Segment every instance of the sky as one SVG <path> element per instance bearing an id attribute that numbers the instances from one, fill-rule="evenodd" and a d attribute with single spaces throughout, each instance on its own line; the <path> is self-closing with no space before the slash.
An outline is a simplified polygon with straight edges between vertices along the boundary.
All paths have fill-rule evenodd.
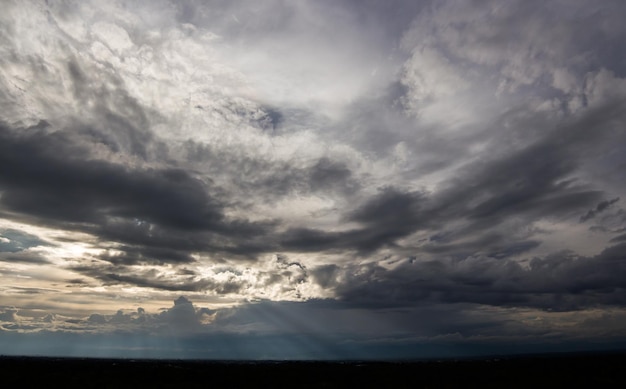
<path id="1" fill-rule="evenodd" d="M 239 359 L 392 359 L 626 348 L 626 3 L 620 0 L 535 0 L 436 1 L 392 0 L 143 1 L 2 0 L 0 31 L 0 355 Z"/>

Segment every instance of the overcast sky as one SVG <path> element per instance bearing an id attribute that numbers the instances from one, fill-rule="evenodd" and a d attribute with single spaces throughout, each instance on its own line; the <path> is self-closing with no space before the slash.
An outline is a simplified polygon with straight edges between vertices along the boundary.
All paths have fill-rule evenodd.
<path id="1" fill-rule="evenodd" d="M 4 0 L 0 22 L 0 354 L 214 358 L 398 358 L 622 347 L 626 346 L 626 5 L 622 0 L 482 1 L 349 0 L 283 1 L 136 1 Z"/>

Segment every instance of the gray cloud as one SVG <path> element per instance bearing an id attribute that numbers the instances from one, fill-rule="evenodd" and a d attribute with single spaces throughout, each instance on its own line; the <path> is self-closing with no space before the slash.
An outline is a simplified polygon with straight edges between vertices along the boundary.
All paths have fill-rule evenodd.
<path id="1" fill-rule="evenodd" d="M 386 244 L 392 244 L 395 239 L 402 237 L 414 231 L 419 222 L 417 210 L 420 197 L 420 193 L 405 193 L 393 188 L 383 188 L 380 193 L 355 210 L 344 217 L 348 221 L 358 222 L 366 226 L 361 229 L 356 229 L 343 232 L 332 233 L 304 228 L 288 230 L 282 243 L 285 248 L 292 250 L 312 251 L 319 250 L 356 249 L 365 253 L 375 250 Z"/>
<path id="2" fill-rule="evenodd" d="M 136 286 L 145 302 L 174 292 L 189 294 L 158 314 L 115 307 L 89 316 L 42 316 L 20 308 L 20 320 L 5 320 L 3 332 L 34 329 L 99 333 L 136 330 L 140 325 L 159 334 L 227 334 L 229 341 L 241 335 L 256 345 L 289 335 L 288 355 L 301 345 L 313 355 L 350 355 L 349 341 L 371 351 L 375 342 L 417 344 L 445 339 L 463 342 L 473 337 L 549 339 L 560 327 L 540 320 L 559 317 L 590 335 L 596 322 L 614 337 L 623 306 L 626 214 L 618 202 L 625 192 L 626 64 L 620 56 L 625 35 L 623 2 L 610 0 L 601 4 L 527 1 L 487 2 L 344 1 L 286 2 L 162 1 L 127 4 L 9 3 L 0 18 L 0 198 L 0 271 L 7 280 L 2 301 L 36 310 L 55 303 L 64 309 L 89 295 L 102 303 L 138 301 L 124 289 Z M 198 308 L 190 301 L 206 295 L 224 304 L 251 303 L 220 309 Z M 73 292 L 53 303 L 27 299 L 61 289 Z M 17 313 L 6 307 L 1 317 L 16 319 Z M 244 355 L 252 349 L 234 340 Z M 361 334 L 340 343 L 352 331 Z M 588 315 L 577 321 L 572 312 Z"/>
<path id="3" fill-rule="evenodd" d="M 183 296 L 181 296 L 174 301 L 174 306 L 166 311 L 162 312 L 159 317 L 161 319 L 165 321 L 173 327 L 179 329 L 194 328 L 200 325 L 198 318 L 198 314 L 195 308 L 191 302 Z"/>
<path id="4" fill-rule="evenodd" d="M 0 232 L 0 252 L 5 252 L 16 253 L 33 247 L 50 245 L 50 243 L 41 239 L 37 236 L 13 229 L 6 229 L 1 231 Z"/>
<path id="5" fill-rule="evenodd" d="M 191 260 L 187 253 L 167 252 L 167 248 L 187 250 L 207 249 L 212 243 L 201 243 L 211 239 L 205 235 L 195 240 L 181 237 L 186 233 L 192 235 L 204 232 L 227 236 L 253 238 L 272 226 L 267 223 L 251 223 L 239 220 L 226 220 L 222 212 L 223 204 L 209 196 L 210 187 L 187 171 L 175 168 L 131 168 L 122 164 L 88 158 L 86 148 L 76 145 L 66 132 L 45 133 L 41 128 L 11 130 L 5 126 L 0 129 L 2 141 L 2 163 L 13 166 L 11 170 L 4 170 L 0 177 L 4 190 L 1 201 L 5 209 L 33 217 L 44 223 L 92 232 L 101 237 L 142 245 L 153 245 L 157 247 L 129 247 L 124 258 L 108 258 L 112 260 L 129 261 L 146 259 L 159 261 L 186 262 Z M 245 244 L 232 250 L 245 252 Z M 160 235 L 169 235 L 162 241 L 154 239 Z"/>
<path id="6" fill-rule="evenodd" d="M 2 313 L 0 313 L 0 321 L 9 322 L 13 322 L 18 321 L 18 317 L 17 313 L 19 312 L 16 308 L 12 307 L 13 308 L 4 309 Z"/>
<path id="7" fill-rule="evenodd" d="M 525 219 L 527 223 L 543 218 L 555 218 L 568 217 L 587 208 L 601 199 L 603 192 L 578 183 L 571 177 L 586 157 L 581 148 L 600 147 L 608 141 L 613 122 L 624 120 L 619 102 L 590 112 L 579 119 L 519 150 L 512 151 L 504 155 L 470 164 L 456 177 L 445 183 L 446 189 L 430 195 L 413 192 L 404 192 L 396 188 L 388 188 L 345 216 L 344 220 L 358 222 L 366 226 L 364 229 L 333 233 L 302 228 L 288 231 L 284 242 L 285 248 L 296 249 L 300 247 L 304 250 L 350 248 L 367 251 L 377 248 L 422 229 L 442 228 L 447 223 L 465 219 L 468 223 L 466 227 L 455 232 L 454 238 L 458 239 L 490 231 L 513 217 Z M 623 130 L 618 132 L 610 136 L 624 137 Z M 589 134 L 589 128 L 596 128 L 592 138 Z M 481 245 L 490 244 L 483 239 L 477 239 Z"/>
<path id="8" fill-rule="evenodd" d="M 248 199 L 272 203 L 299 193 L 338 196 L 351 194 L 359 189 L 359 182 L 345 162 L 332 160 L 327 157 L 322 157 L 304 166 L 296 166 L 288 162 L 277 162 L 262 158 L 241 155 L 231 150 L 222 150 L 218 147 L 189 140 L 184 143 L 184 153 L 187 160 L 194 165 L 207 170 L 207 174 L 213 174 L 217 176 L 228 175 L 230 179 L 229 184 L 235 186 L 230 189 L 240 205 L 245 206 Z"/>
<path id="9" fill-rule="evenodd" d="M 0 253 L 0 261 L 8 262 L 21 263 L 41 264 L 50 263 L 48 259 L 43 255 L 38 253 L 21 251 L 16 253 Z"/>
<path id="10" fill-rule="evenodd" d="M 50 263 L 45 257 L 46 256 L 28 249 L 40 246 L 52 246 L 49 242 L 41 239 L 37 236 L 13 229 L 6 229 L 0 232 L 0 261 L 38 264 Z"/>
<path id="11" fill-rule="evenodd" d="M 12 170 L 4 171 L 0 179 L 5 190 L 2 199 L 4 206 L 15 211 L 56 219 L 79 222 L 98 222 L 106 218 L 102 213 L 103 208 L 111 209 L 110 216 L 115 217 L 144 219 L 177 228 L 199 229 L 204 228 L 215 228 L 221 221 L 222 217 L 207 194 L 202 183 L 184 171 L 173 169 L 146 169 L 130 170 L 125 166 L 106 161 L 87 159 L 87 150 L 76 146 L 66 133 L 47 134 L 36 128 L 13 131 L 4 126 L 1 130 L 2 144 L 2 163 L 12 166 Z"/>
<path id="12" fill-rule="evenodd" d="M 590 209 L 585 215 L 581 216 L 580 220 L 581 222 L 585 222 L 593 218 L 599 213 L 603 211 L 620 200 L 620 197 L 609 200 L 605 200 L 599 203 L 598 204 L 595 208 L 596 209 Z"/>
<path id="13" fill-rule="evenodd" d="M 327 266 L 312 270 L 316 280 L 326 287 L 334 288 L 340 298 L 348 303 L 380 308 L 428 303 L 471 303 L 498 306 L 529 307 L 547 310 L 565 311 L 600 306 L 624 306 L 626 301 L 623 297 L 625 248 L 622 243 L 607 248 L 595 257 L 582 257 L 569 252 L 556 253 L 543 258 L 532 258 L 527 265 L 499 256 L 478 256 L 432 260 L 412 259 L 390 270 L 376 264 L 352 265 L 347 267 Z"/>

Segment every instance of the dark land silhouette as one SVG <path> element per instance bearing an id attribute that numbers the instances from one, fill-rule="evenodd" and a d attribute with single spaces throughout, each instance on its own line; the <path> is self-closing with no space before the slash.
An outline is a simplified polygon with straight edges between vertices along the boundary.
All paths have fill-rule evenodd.
<path id="1" fill-rule="evenodd" d="M 32 386 L 36 384 L 47 385 L 53 384 L 65 387 L 116 388 L 152 387 L 157 388 L 175 387 L 186 388 L 272 387 L 307 388 L 382 387 L 405 388 L 506 387 L 511 388 L 533 387 L 540 384 L 547 387 L 572 387 L 621 388 L 626 387 L 626 352 L 612 353 L 589 353 L 492 357 L 487 358 L 402 361 L 223 361 L 110 359 L 38 357 L 22 357 L 6 356 L 0 357 L 0 370 L 4 387 Z"/>

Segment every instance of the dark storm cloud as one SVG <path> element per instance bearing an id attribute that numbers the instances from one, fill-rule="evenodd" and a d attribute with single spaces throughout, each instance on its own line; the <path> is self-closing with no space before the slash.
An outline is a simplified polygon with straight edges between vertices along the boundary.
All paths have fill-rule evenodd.
<path id="1" fill-rule="evenodd" d="M 412 260 L 390 270 L 376 264 L 360 265 L 351 265 L 345 268 L 332 265 L 311 270 L 314 277 L 321 285 L 335 289 L 339 297 L 347 303 L 372 307 L 407 306 L 424 303 L 472 303 L 499 306 L 529 307 L 550 310 L 572 310 L 598 306 L 625 306 L 626 272 L 626 245 L 622 243 L 609 247 L 595 257 L 585 257 L 566 252 L 557 253 L 544 257 L 533 258 L 526 266 L 516 261 L 500 257 L 478 256 L 460 259 L 450 258 L 439 258 L 435 260 Z"/>
<path id="2" fill-rule="evenodd" d="M 393 226 L 397 221 L 406 218 L 410 218 L 406 222 L 413 223 L 418 221 L 414 219 L 418 210 L 418 206 L 421 196 L 417 193 L 406 193 L 390 187 L 382 189 L 378 195 L 367 202 L 347 216 L 347 220 L 359 222 L 368 225 L 381 223 L 385 225 Z"/>
<path id="3" fill-rule="evenodd" d="M 183 171 L 175 169 L 132 169 L 124 165 L 88 158 L 88 150 L 75 145 L 66 132 L 48 133 L 32 128 L 13 131 L 2 125 L 0 129 L 0 151 L 2 164 L 12 168 L 3 170 L 0 176 L 0 184 L 3 190 L 2 203 L 9 210 L 66 222 L 102 222 L 106 216 L 138 219 L 158 223 L 175 228 L 188 229 L 218 228 L 223 218 L 217 205 L 210 199 L 202 182 Z"/>
<path id="4" fill-rule="evenodd" d="M 490 230 L 514 217 L 530 222 L 542 218 L 556 218 L 571 217 L 596 203 L 607 194 L 575 179 L 575 174 L 588 157 L 612 139 L 623 139 L 625 134 L 616 124 L 624 120 L 623 101 L 616 101 L 589 113 L 574 121 L 564 124 L 557 130 L 520 150 L 509 153 L 501 157 L 472 164 L 460 172 L 457 177 L 449 181 L 449 188 L 437 194 L 430 200 L 433 205 L 425 211 L 423 217 L 435 225 L 443 226 L 445 222 L 466 219 L 469 225 L 453 233 L 455 239 Z M 600 203 L 597 209 L 605 209 L 608 205 Z M 521 123 L 521 130 L 526 123 Z M 503 232 L 497 231 L 496 236 Z"/>
<path id="5" fill-rule="evenodd" d="M 29 218 L 51 225 L 93 233 L 99 237 L 129 243 L 125 255 L 108 259 L 126 262 L 138 261 L 175 262 L 190 262 L 189 250 L 199 251 L 210 248 L 244 254 L 257 252 L 260 248 L 253 238 L 272 228 L 269 223 L 250 223 L 244 220 L 229 220 L 222 215 L 223 202 L 210 196 L 211 186 L 188 172 L 178 168 L 141 168 L 89 157 L 89 149 L 76 141 L 67 131 L 47 131 L 44 125 L 35 128 L 11 129 L 3 124 L 0 128 L 0 163 L 11 168 L 0 171 L 1 203 L 5 211 L 25 220 Z M 249 239 L 238 245 L 231 240 Z"/>
<path id="6" fill-rule="evenodd" d="M 573 172 L 575 160 L 549 144 L 539 144 L 510 157 L 496 162 L 489 166 L 476 177 L 475 183 L 465 195 L 486 195 L 488 198 L 469 210 L 468 217 L 476 221 L 489 220 L 489 222 L 497 221 L 516 214 L 523 214 L 535 213 L 543 215 L 547 213 L 554 215 L 584 206 L 595 199 L 599 194 L 595 191 L 578 190 L 567 182 L 558 182 L 567 174 Z"/>
<path id="7" fill-rule="evenodd" d="M 392 187 L 380 189 L 380 193 L 343 217 L 346 221 L 362 223 L 363 228 L 339 232 L 328 232 L 305 228 L 296 228 L 288 230 L 283 237 L 282 244 L 286 249 L 301 251 L 334 250 L 356 249 L 364 253 L 369 253 L 415 231 L 422 221 L 418 210 L 422 195 L 415 192 L 404 192 Z"/>
<path id="8" fill-rule="evenodd" d="M 585 222 L 595 217 L 598 213 L 602 212 L 612 205 L 619 201 L 621 199 L 618 197 L 613 199 L 600 202 L 595 208 L 596 209 L 591 209 L 584 215 L 580 217 L 580 221 Z"/>
<path id="9" fill-rule="evenodd" d="M 188 262 L 189 258 L 189 253 L 207 251 L 217 255 L 229 254 L 235 257 L 253 259 L 255 255 L 272 249 L 272 242 L 266 239 L 266 234 L 273 230 L 275 223 L 271 222 L 259 222 L 251 223 L 235 220 L 230 222 L 223 231 L 216 232 L 208 230 L 171 229 L 166 226 L 134 220 L 119 220 L 115 219 L 94 227 L 85 227 L 85 230 L 97 235 L 103 240 L 127 243 L 131 255 L 124 255 L 128 260 L 132 257 L 143 258 L 143 262 L 172 262 L 168 258 L 174 259 L 178 258 Z"/>
<path id="10" fill-rule="evenodd" d="M 360 231 L 360 236 L 353 241 L 359 250 L 365 251 L 374 250 L 386 244 L 392 243 L 397 239 L 405 236 L 417 230 L 424 222 L 423 216 L 420 211 L 421 202 L 425 199 L 421 193 L 413 192 L 404 192 L 391 187 L 381 189 L 379 194 L 347 215 L 345 220 L 360 223 L 366 227 Z"/>
<path id="11" fill-rule="evenodd" d="M 453 186 L 442 194 L 442 211 L 464 214 L 476 222 L 487 220 L 494 222 L 518 214 L 533 217 L 540 215 L 560 216 L 581 208 L 596 200 L 600 193 L 576 182 L 570 176 L 577 171 L 588 157 L 612 139 L 625 137 L 624 131 L 616 124 L 624 120 L 623 101 L 616 101 L 587 113 L 580 118 L 559 125 L 559 128 L 522 149 L 508 153 L 504 150 L 494 150 L 494 155 L 504 151 L 504 156 L 470 165 L 459 173 L 459 177 L 450 182 Z M 531 126 L 539 124 L 532 121 L 519 124 L 518 131 L 523 131 L 526 125 Z M 480 197 L 486 198 L 470 208 L 469 203 Z M 550 121 L 546 121 L 543 126 L 551 126 Z"/>
<path id="12" fill-rule="evenodd" d="M 626 210 L 622 209 L 618 209 L 611 211 L 609 210 L 601 214 L 596 218 L 594 218 L 594 225 L 589 226 L 589 231 L 600 233 L 607 233 L 618 234 L 626 232 Z"/>
<path id="13" fill-rule="evenodd" d="M 419 246 L 418 252 L 426 253 L 438 256 L 447 256 L 462 259 L 474 255 L 484 255 L 488 257 L 496 258 L 500 259 L 519 255 L 527 252 L 541 245 L 541 241 L 537 240 L 519 240 L 512 236 L 506 234 L 488 231 L 481 234 L 478 229 L 470 240 L 466 239 L 460 242 L 456 242 L 457 239 L 467 238 L 468 232 L 464 231 L 457 231 L 449 237 L 439 240 L 433 240 L 432 237 L 425 243 Z"/>
<path id="14" fill-rule="evenodd" d="M 343 220 L 363 224 L 363 228 L 336 232 L 304 228 L 291 228 L 282 238 L 282 244 L 287 249 L 301 251 L 355 249 L 366 253 L 387 245 L 393 245 L 396 240 L 421 230 L 433 231 L 433 235 L 447 234 L 447 240 L 431 240 L 431 244 L 422 249 L 432 252 L 462 251 L 468 255 L 474 250 L 491 251 L 495 255 L 510 255 L 503 253 L 523 252 L 540 244 L 537 240 L 527 242 L 510 237 L 508 231 L 496 229 L 515 217 L 528 223 L 541 219 L 554 219 L 572 217 L 592 207 L 594 213 L 601 212 L 618 200 L 600 201 L 608 194 L 576 179 L 576 175 L 587 160 L 613 140 L 625 138 L 624 130 L 617 124 L 624 121 L 623 101 L 615 100 L 568 121 L 558 124 L 540 114 L 526 120 L 518 121 L 513 129 L 493 139 L 494 150 L 481 160 L 467 165 L 443 184 L 443 190 L 429 194 L 402 190 L 390 186 L 352 210 L 344 210 Z M 557 126 L 554 131 L 543 134 L 526 146 L 518 149 L 509 149 L 509 140 L 535 128 Z M 446 225 L 465 220 L 465 225 L 446 232 Z M 469 238 L 471 243 L 454 244 L 454 241 Z"/>

